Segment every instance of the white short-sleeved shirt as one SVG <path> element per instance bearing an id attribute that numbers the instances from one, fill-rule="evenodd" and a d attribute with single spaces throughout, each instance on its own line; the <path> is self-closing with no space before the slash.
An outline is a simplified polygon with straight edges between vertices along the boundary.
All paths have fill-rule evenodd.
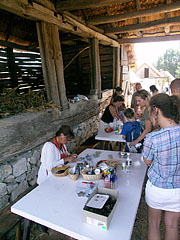
<path id="1" fill-rule="evenodd" d="M 40 184 L 45 181 L 48 177 L 52 175 L 51 170 L 52 168 L 57 166 L 61 164 L 64 164 L 64 159 L 61 159 L 61 155 L 62 154 L 65 153 L 63 149 L 61 150 L 61 154 L 60 153 L 59 149 L 54 144 L 50 142 L 46 142 L 43 147 L 41 153 L 41 165 L 38 174 L 37 183 Z M 65 145 L 64 145 L 65 148 L 67 152 L 67 149 Z"/>

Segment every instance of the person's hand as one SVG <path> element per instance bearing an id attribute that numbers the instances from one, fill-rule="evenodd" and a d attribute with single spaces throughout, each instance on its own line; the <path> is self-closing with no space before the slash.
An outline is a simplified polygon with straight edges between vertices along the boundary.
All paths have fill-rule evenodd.
<path id="1" fill-rule="evenodd" d="M 138 142 L 135 140 L 131 142 L 130 141 L 129 146 L 132 147 L 132 145 L 136 145 Z"/>
<path id="2" fill-rule="evenodd" d="M 77 154 L 74 154 L 70 155 L 65 158 L 65 162 L 67 163 L 68 162 L 76 162 Z"/>
<path id="3" fill-rule="evenodd" d="M 69 156 L 73 156 L 71 157 L 75 160 L 77 158 L 77 154 L 73 154 Z"/>

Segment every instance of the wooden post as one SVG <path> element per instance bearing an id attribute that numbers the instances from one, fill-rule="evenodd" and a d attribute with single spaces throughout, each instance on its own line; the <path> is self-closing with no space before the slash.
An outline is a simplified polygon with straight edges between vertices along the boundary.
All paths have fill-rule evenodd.
<path id="1" fill-rule="evenodd" d="M 123 78 L 123 62 L 124 64 L 123 60 L 124 54 L 123 55 L 123 50 L 124 46 L 122 45 L 120 45 L 120 87 L 122 87 L 122 83 L 124 79 Z"/>
<path id="2" fill-rule="evenodd" d="M 38 38 L 40 47 L 40 52 L 41 54 L 43 71 L 45 79 L 45 85 L 48 97 L 53 100 L 53 101 L 57 107 L 60 107 L 67 108 L 68 104 L 66 96 L 66 91 L 64 81 L 63 63 L 60 43 L 59 36 L 58 27 L 52 24 L 44 22 L 40 22 L 42 23 L 37 23 Z"/>
<path id="3" fill-rule="evenodd" d="M 113 50 L 113 88 L 118 87 L 116 86 L 120 86 L 120 48 L 118 47 L 114 47 Z"/>
<path id="4" fill-rule="evenodd" d="M 99 46 L 99 41 L 97 39 L 93 38 L 94 39 L 90 39 L 91 48 L 90 49 L 90 56 L 91 74 L 91 89 L 95 90 L 96 91 L 97 89 L 98 97 L 99 98 L 101 98 L 101 76 L 100 63 Z"/>
<path id="5" fill-rule="evenodd" d="M 13 88 L 18 86 L 17 73 L 17 68 L 15 62 L 15 60 L 13 52 L 13 48 L 9 48 L 9 46 L 6 50 L 7 54 L 8 67 L 9 69 L 10 75 L 12 82 L 12 86 Z"/>
<path id="6" fill-rule="evenodd" d="M 56 25 L 52 25 L 52 34 L 53 44 L 54 60 L 56 73 L 58 86 L 59 92 L 60 102 L 63 109 L 67 109 L 68 107 L 68 103 L 66 95 L 66 91 L 64 79 L 64 72 L 63 61 L 61 47 L 59 36 L 59 33 L 58 28 Z"/>
<path id="7" fill-rule="evenodd" d="M 49 80 L 48 73 L 47 65 L 46 60 L 46 56 L 44 43 L 43 36 L 41 28 L 41 22 L 37 22 L 36 25 L 37 32 L 39 45 L 40 47 L 40 51 L 42 66 L 43 73 L 45 85 L 47 96 L 48 101 L 51 101 L 52 99 L 51 93 Z"/>

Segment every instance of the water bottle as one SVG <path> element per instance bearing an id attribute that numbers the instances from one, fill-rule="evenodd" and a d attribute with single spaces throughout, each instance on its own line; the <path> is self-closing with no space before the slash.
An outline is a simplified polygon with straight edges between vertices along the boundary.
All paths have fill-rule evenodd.
<path id="1" fill-rule="evenodd" d="M 117 119 L 117 117 L 115 116 L 113 121 L 114 125 L 114 131 L 118 130 Z"/>

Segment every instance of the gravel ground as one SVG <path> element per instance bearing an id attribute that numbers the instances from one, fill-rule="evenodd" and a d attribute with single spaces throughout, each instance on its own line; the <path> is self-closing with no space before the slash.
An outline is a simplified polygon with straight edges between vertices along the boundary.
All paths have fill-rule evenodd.
<path id="1" fill-rule="evenodd" d="M 147 206 L 145 202 L 144 193 L 145 187 L 145 183 L 143 187 L 142 195 L 139 206 L 134 226 L 132 235 L 131 240 L 146 240 L 147 238 L 148 221 Z M 34 223 L 31 228 L 30 240 L 72 240 L 72 238 L 65 236 L 54 231 L 52 231 L 50 232 L 50 236 L 49 238 L 47 234 L 43 234 L 41 229 L 40 226 Z M 162 239 L 164 239 L 164 225 L 162 220 L 161 223 L 160 227 Z M 180 220 L 179 222 L 179 240 L 180 238 Z"/>

